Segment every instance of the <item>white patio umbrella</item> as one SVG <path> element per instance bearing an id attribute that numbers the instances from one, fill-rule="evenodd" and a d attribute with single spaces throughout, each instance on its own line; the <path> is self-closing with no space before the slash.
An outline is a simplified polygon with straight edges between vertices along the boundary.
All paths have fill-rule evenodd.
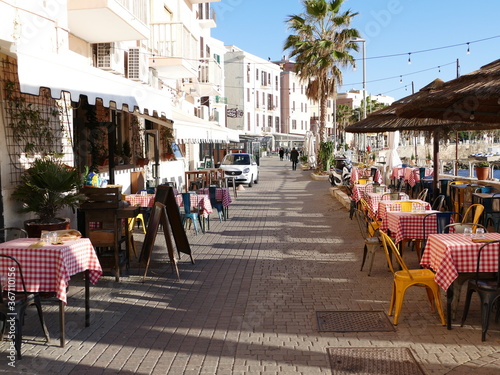
<path id="1" fill-rule="evenodd" d="M 304 143 L 305 147 L 305 153 L 308 157 L 308 161 L 309 165 L 312 169 L 316 167 L 316 142 L 314 134 L 310 131 L 307 131 L 305 137 L 306 138 Z"/>
<path id="2" fill-rule="evenodd" d="M 389 149 L 386 160 L 386 165 L 387 169 L 384 178 L 384 182 L 390 181 L 390 174 L 393 168 L 401 165 L 402 163 L 397 151 L 397 148 L 399 144 L 400 132 L 397 131 L 393 132 L 388 132 L 388 145 Z"/>

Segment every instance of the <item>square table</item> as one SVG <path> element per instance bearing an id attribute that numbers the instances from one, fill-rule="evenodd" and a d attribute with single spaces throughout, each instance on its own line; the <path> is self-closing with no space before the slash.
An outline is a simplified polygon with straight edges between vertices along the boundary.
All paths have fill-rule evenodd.
<path id="1" fill-rule="evenodd" d="M 356 201 L 357 202 L 362 198 L 364 193 L 367 192 L 372 192 L 373 190 L 373 184 L 354 184 L 352 190 L 352 196 L 351 194 L 352 199 Z"/>
<path id="2" fill-rule="evenodd" d="M 210 200 L 209 195 L 203 194 L 190 194 L 191 207 L 200 207 L 202 210 L 202 214 L 204 218 L 207 218 L 213 211 Z M 178 194 L 180 195 L 175 196 L 176 201 L 179 207 L 183 207 L 183 198 L 182 194 Z"/>
<path id="3" fill-rule="evenodd" d="M 149 207 L 153 207 L 155 198 L 155 194 L 130 194 L 128 195 L 124 195 L 124 200 L 129 202 L 131 206 Z"/>
<path id="4" fill-rule="evenodd" d="M 387 213 L 393 211 L 401 212 L 401 204 L 399 201 L 389 200 L 381 200 L 379 203 L 378 210 L 377 214 L 378 218 L 382 219 L 381 230 L 387 231 L 388 227 L 388 222 Z M 425 210 L 428 211 L 431 209 L 431 204 L 422 200 L 414 199 L 409 201 L 413 202 L 417 202 L 424 205 Z"/>
<path id="5" fill-rule="evenodd" d="M 229 189 L 227 188 L 221 188 L 217 187 L 215 192 L 216 194 L 216 200 L 221 201 L 224 207 L 228 207 L 232 202 Z M 198 190 L 198 193 L 201 194 L 209 195 L 209 188 L 203 188 Z"/>
<path id="6" fill-rule="evenodd" d="M 381 201 L 390 201 L 390 195 L 385 193 L 364 192 L 364 198 L 370 207 L 372 211 L 376 214 L 378 213 L 379 207 Z M 401 200 L 408 200 L 409 196 L 405 193 L 398 193 L 400 201 Z M 396 201 L 391 201 L 394 202 Z"/>
<path id="7" fill-rule="evenodd" d="M 478 250 L 485 244 L 473 242 L 471 238 L 465 237 L 463 234 L 453 233 L 448 234 L 433 234 L 429 235 L 420 264 L 424 267 L 430 268 L 436 272 L 435 281 L 443 290 L 447 291 L 447 323 L 448 329 L 451 329 L 451 306 L 453 298 L 453 287 L 449 288 L 461 273 L 471 273 L 472 276 L 476 271 Z M 480 266 L 480 272 L 496 272 L 498 268 L 498 250 L 495 250 L 483 257 Z M 487 240 L 500 240 L 500 233 L 486 233 L 485 235 Z"/>
<path id="8" fill-rule="evenodd" d="M 17 259 L 21 265 L 27 292 L 55 292 L 57 298 L 61 301 L 60 308 L 64 312 L 64 306 L 67 302 L 66 290 L 69 285 L 70 277 L 81 272 L 85 272 L 85 326 L 89 326 L 90 311 L 89 306 L 89 282 L 96 284 L 102 274 L 102 269 L 92 244 L 88 238 L 82 238 L 57 245 L 48 244 L 38 248 L 29 248 L 40 240 L 36 238 L 20 238 L 0 244 L 0 253 L 11 256 Z M 0 275 L 5 276 L 8 271 L 4 263 L 0 261 Z M 64 321 L 61 321 L 61 346 L 64 346 Z M 22 285 L 18 276 L 15 281 L 16 285 Z"/>
<path id="9" fill-rule="evenodd" d="M 411 212 L 391 211 L 387 212 L 387 228 L 390 232 L 395 244 L 400 242 L 405 239 L 424 239 L 424 229 L 423 220 L 426 215 L 438 211 L 434 211 L 419 212 Z M 428 221 L 428 227 L 426 230 L 426 234 L 431 234 L 436 233 L 437 227 L 436 218 L 434 214 Z"/>

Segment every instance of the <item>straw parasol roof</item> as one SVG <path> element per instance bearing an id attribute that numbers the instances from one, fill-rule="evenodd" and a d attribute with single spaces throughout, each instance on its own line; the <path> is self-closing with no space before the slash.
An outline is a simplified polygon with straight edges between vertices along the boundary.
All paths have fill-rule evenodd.
<path id="1" fill-rule="evenodd" d="M 417 101 L 421 101 L 439 90 L 445 84 L 441 79 L 436 79 L 416 93 L 396 101 L 389 106 L 369 114 L 366 118 L 346 127 L 345 131 L 353 133 L 382 132 L 403 131 L 432 131 L 438 129 L 445 133 L 451 131 L 464 129 L 464 130 L 472 128 L 476 130 L 488 129 L 492 128 L 491 124 L 484 124 L 480 123 L 472 124 L 468 121 L 458 121 L 450 119 L 445 120 L 440 118 L 425 118 L 417 117 L 407 118 L 398 116 L 399 111 Z"/>
<path id="2" fill-rule="evenodd" d="M 396 109 L 397 116 L 407 118 L 431 118 L 469 123 L 468 129 L 480 130 L 487 129 L 500 129 L 500 59 L 488 64 L 477 70 L 445 83 L 440 87 L 424 96 L 418 98 Z"/>

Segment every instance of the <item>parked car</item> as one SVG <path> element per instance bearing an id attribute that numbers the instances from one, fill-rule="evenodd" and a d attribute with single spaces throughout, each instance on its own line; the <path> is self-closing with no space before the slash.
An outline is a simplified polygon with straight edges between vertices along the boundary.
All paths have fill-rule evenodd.
<path id="1" fill-rule="evenodd" d="M 254 183 L 258 184 L 259 174 L 259 169 L 255 158 L 252 154 L 244 153 L 232 153 L 225 156 L 220 165 L 220 168 L 224 170 L 225 176 L 230 177 L 235 177 L 236 183 L 240 183 L 247 184 L 250 188 Z"/>

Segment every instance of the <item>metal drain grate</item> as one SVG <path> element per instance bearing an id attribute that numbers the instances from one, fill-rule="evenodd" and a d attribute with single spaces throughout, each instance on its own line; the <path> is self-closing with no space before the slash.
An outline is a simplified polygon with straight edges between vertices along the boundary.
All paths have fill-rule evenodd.
<path id="1" fill-rule="evenodd" d="M 319 332 L 367 332 L 390 331 L 395 331 L 394 327 L 386 315 L 383 311 L 318 311 L 316 314 Z"/>
<path id="2" fill-rule="evenodd" d="M 409 348 L 327 348 L 332 372 L 333 375 L 425 375 L 425 373 L 415 359 Z"/>

